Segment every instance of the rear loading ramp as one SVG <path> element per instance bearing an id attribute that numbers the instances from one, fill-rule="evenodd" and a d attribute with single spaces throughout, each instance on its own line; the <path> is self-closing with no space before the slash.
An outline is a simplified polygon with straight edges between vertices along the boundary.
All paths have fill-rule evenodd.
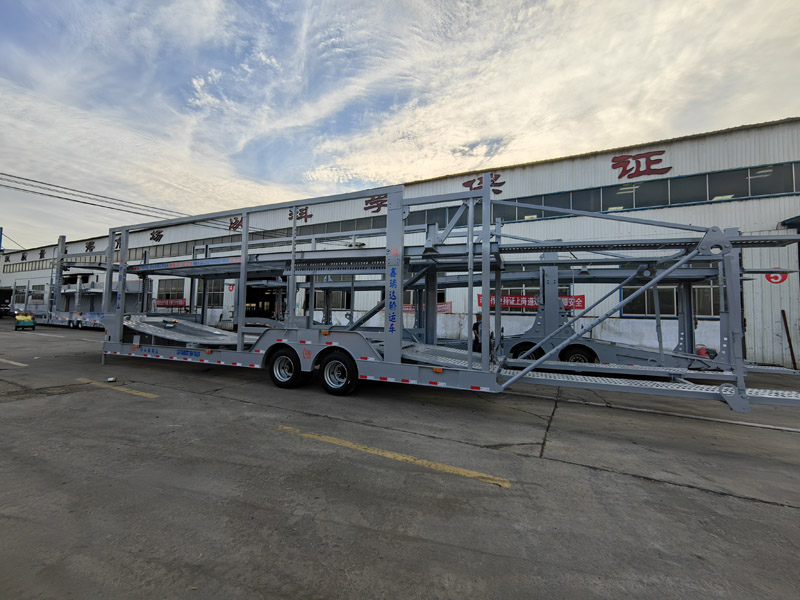
<path id="1" fill-rule="evenodd" d="M 184 320 L 159 317 L 152 317 L 136 315 L 123 321 L 124 327 L 142 334 L 149 335 L 153 339 L 167 340 L 187 344 L 187 347 L 235 347 L 237 343 L 237 334 L 224 331 L 208 326 Z M 245 339 L 246 345 L 250 345 L 255 342 L 258 336 L 246 334 Z"/>

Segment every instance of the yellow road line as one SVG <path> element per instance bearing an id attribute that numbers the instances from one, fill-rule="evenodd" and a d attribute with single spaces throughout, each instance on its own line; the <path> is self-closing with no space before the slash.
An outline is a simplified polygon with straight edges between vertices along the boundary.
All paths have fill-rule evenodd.
<path id="1" fill-rule="evenodd" d="M 293 427 L 279 426 L 279 430 L 294 434 L 303 437 L 337 445 L 355 450 L 420 466 L 437 471 L 478 480 L 505 488 L 510 488 L 511 484 L 509 480 L 449 465 L 416 458 L 411 456 L 362 445 L 338 438 L 312 433 L 305 433 Z"/>
<path id="2" fill-rule="evenodd" d="M 86 383 L 94 385 L 98 387 L 112 389 L 133 395 L 148 398 L 157 398 L 160 396 L 153 394 L 139 391 L 103 382 L 99 382 L 84 378 L 78 378 L 75 380 L 82 383 Z"/>
<path id="3" fill-rule="evenodd" d="M 12 365 L 21 367 L 25 367 L 29 366 L 29 365 L 22 363 L 9 360 L 0 358 L 0 362 L 6 363 Z"/>

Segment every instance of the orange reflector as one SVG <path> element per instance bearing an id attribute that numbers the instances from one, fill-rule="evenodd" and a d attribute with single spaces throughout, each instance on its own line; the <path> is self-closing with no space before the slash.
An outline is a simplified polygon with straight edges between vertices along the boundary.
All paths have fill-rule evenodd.
<path id="1" fill-rule="evenodd" d="M 432 369 L 434 373 L 443 373 L 443 369 L 441 368 L 434 368 Z"/>
<path id="2" fill-rule="evenodd" d="M 209 349 L 205 350 L 206 355 L 207 354 L 211 354 L 212 352 L 212 350 L 207 350 Z"/>
<path id="3" fill-rule="evenodd" d="M 322 330 L 324 331 L 321 331 L 321 334 L 325 336 L 329 335 L 330 332 L 326 330 Z"/>

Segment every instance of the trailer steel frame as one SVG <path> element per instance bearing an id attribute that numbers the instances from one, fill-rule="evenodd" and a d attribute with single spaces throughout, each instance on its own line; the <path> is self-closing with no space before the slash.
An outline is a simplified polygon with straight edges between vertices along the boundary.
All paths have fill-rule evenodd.
<path id="1" fill-rule="evenodd" d="M 752 402 L 800 406 L 799 393 L 747 389 L 744 379 L 747 369 L 743 356 L 740 253 L 742 249 L 785 245 L 800 242 L 800 236 L 741 236 L 738 231 L 649 220 L 611 213 L 595 213 L 545 206 L 535 208 L 549 212 L 623 222 L 672 232 L 664 237 L 602 241 L 535 240 L 507 231 L 502 220 L 491 221 L 493 205 L 520 207 L 518 202 L 493 198 L 489 184 L 478 191 L 409 198 L 399 186 L 114 228 L 109 231 L 104 299 L 105 327 L 103 357 L 114 355 L 268 369 L 275 385 L 292 388 L 303 383 L 303 374 L 318 371 L 323 387 L 332 394 L 349 393 L 362 379 L 500 393 L 517 382 L 638 392 L 723 401 L 735 411 L 747 411 Z M 636 368 L 623 365 L 558 365 L 558 352 L 644 293 L 664 282 L 690 282 L 717 272 L 722 293 L 720 367 L 716 372 L 666 367 Z M 539 278 L 551 277 L 560 268 L 581 267 L 580 278 L 586 281 L 615 281 L 617 288 L 557 329 L 560 334 L 624 285 L 638 284 L 638 290 L 547 349 L 541 341 L 525 355 L 543 350 L 534 360 L 506 357 L 502 345 L 502 310 L 496 310 L 492 328 L 490 302 L 484 300 L 480 310 L 483 320 L 480 351 L 439 346 L 436 337 L 436 292 L 440 284 L 467 288 L 468 315 L 473 313 L 474 287 L 480 286 L 485 299 L 494 293 L 496 306 L 500 308 L 503 279 L 506 260 L 518 255 L 525 264 L 542 269 Z M 137 328 L 138 320 L 125 313 L 122 291 L 129 276 L 144 278 L 164 274 L 193 278 L 233 278 L 237 280 L 236 346 L 206 344 L 169 335 L 169 318 L 161 327 Z M 290 237 L 257 239 L 250 236 L 251 224 L 267 211 L 292 210 L 380 195 L 386 195 L 386 228 L 299 236 L 297 218 L 292 219 Z M 128 264 L 126 259 L 130 235 L 140 231 L 235 218 L 241 220 L 241 242 L 196 247 L 190 260 Z M 346 288 L 354 291 L 382 288 L 384 299 L 363 316 L 344 327 L 332 327 L 327 309 L 321 325 L 313 322 L 314 291 Z M 244 310 L 248 282 L 284 290 L 288 306 L 282 322 L 249 338 Z M 415 206 L 457 202 L 459 208 L 448 222 L 405 227 L 404 222 Z M 404 329 L 402 307 L 404 289 L 418 290 L 416 328 Z M 302 288 L 311 296 L 310 314 L 297 314 L 296 297 Z M 321 276 L 345 273 L 353 276 L 348 283 L 317 281 Z M 384 311 L 383 329 L 365 328 L 366 321 Z M 658 353 L 663 359 L 664 351 L 657 314 Z M 367 247 L 361 241 L 378 239 L 386 242 L 381 247 Z M 691 267 L 696 259 L 715 265 L 716 269 Z M 723 381 L 719 386 L 693 382 L 689 379 Z M 539 309 L 558 315 L 551 301 Z M 381 280 L 356 279 L 361 275 L 382 275 Z M 119 260 L 115 260 L 114 240 L 119 244 Z M 466 227 L 458 225 L 466 212 Z M 116 292 L 112 282 L 117 273 Z"/>

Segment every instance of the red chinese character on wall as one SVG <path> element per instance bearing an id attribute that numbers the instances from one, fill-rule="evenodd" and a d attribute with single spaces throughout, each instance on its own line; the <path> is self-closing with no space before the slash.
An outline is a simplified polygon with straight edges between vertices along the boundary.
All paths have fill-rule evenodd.
<path id="1" fill-rule="evenodd" d="M 387 207 L 388 201 L 388 197 L 387 193 L 382 195 L 374 196 L 364 201 L 364 211 L 371 211 L 374 213 L 379 213 L 383 208 Z"/>
<path id="2" fill-rule="evenodd" d="M 300 207 L 296 209 L 296 220 L 301 221 L 306 222 L 314 216 L 308 212 L 308 207 Z M 294 216 L 294 209 L 289 209 L 289 220 L 293 220 Z"/>
<path id="3" fill-rule="evenodd" d="M 240 229 L 243 225 L 243 218 L 235 217 L 229 219 L 229 230 L 234 231 Z"/>
<path id="4" fill-rule="evenodd" d="M 490 185 L 492 193 L 501 195 L 502 191 L 500 188 L 505 184 L 505 181 L 499 181 L 501 174 L 497 173 L 493 173 L 491 176 L 491 183 Z M 467 181 L 461 184 L 471 191 L 478 191 L 483 189 L 483 177 L 482 176 Z"/>
<path id="5" fill-rule="evenodd" d="M 633 155 L 623 155 L 612 158 L 612 169 L 620 169 L 618 179 L 626 178 L 631 179 L 637 177 L 648 175 L 652 175 L 665 174 L 672 170 L 672 167 L 657 167 L 655 166 L 662 163 L 662 159 L 657 157 L 664 155 L 666 151 L 654 151 Z"/>

